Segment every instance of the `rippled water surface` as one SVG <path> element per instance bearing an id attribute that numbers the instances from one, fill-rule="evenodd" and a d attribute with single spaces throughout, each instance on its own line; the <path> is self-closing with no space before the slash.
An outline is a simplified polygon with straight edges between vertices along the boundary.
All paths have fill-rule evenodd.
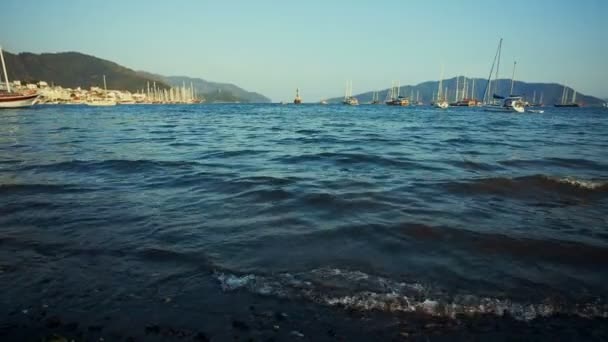
<path id="1" fill-rule="evenodd" d="M 597 109 L 546 109 L 545 114 L 508 115 L 487 113 L 476 109 L 393 108 L 384 106 L 193 105 L 189 106 L 119 106 L 111 108 L 59 106 L 0 112 L 0 301 L 7 312 L 51 297 L 67 309 L 93 305 L 135 292 L 147 296 L 177 296 L 184 291 L 194 301 L 204 278 L 220 291 L 236 295 L 243 291 L 265 296 L 358 310 L 417 311 L 449 316 L 464 312 L 507 313 L 524 320 L 555 313 L 568 313 L 583 317 L 608 316 L 608 112 Z M 78 300 L 79 293 L 105 286 L 113 289 L 109 295 Z"/>

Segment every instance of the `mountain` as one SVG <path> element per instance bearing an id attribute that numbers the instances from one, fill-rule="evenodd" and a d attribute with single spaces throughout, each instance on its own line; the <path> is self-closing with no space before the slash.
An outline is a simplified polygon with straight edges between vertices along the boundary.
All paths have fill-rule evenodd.
<path id="1" fill-rule="evenodd" d="M 513 94 L 522 95 L 527 100 L 531 102 L 536 91 L 536 101 L 538 102 L 542 93 L 544 105 L 551 105 L 561 102 L 564 86 L 560 84 L 552 83 L 530 83 L 519 81 L 514 81 Z M 415 100 L 418 95 L 421 102 L 429 103 L 437 92 L 438 88 L 438 81 L 428 81 L 412 86 L 401 86 L 399 92 L 401 96 L 407 97 L 411 97 Z M 473 90 L 473 97 L 482 100 L 487 83 L 486 79 L 474 78 L 476 79 L 466 78 L 468 86 L 468 98 Z M 598 98 L 577 92 L 575 101 L 586 106 L 601 106 L 604 101 Z M 443 81 L 443 87 L 448 89 L 448 100 L 452 103 L 455 99 L 456 77 Z M 508 95 L 511 85 L 511 79 L 498 79 L 497 95 Z M 372 102 L 373 91 L 369 91 L 355 96 L 362 103 Z M 384 101 L 391 90 L 389 89 L 378 90 L 380 100 Z M 340 103 L 343 99 L 341 96 L 327 100 L 331 103 Z M 568 101 L 572 100 L 573 88 L 567 87 Z M 459 88 L 462 92 L 463 77 L 458 77 Z M 494 88 L 495 82 L 492 82 Z"/>
<path id="2" fill-rule="evenodd" d="M 199 78 L 194 78 L 183 76 L 164 76 L 141 71 L 138 73 L 143 76 L 159 80 L 172 86 L 180 87 L 183 85 L 190 86 L 191 82 L 198 94 L 200 94 L 204 97 L 206 102 L 237 102 L 260 103 L 268 103 L 272 101 L 270 99 L 258 93 L 247 91 L 233 84 L 212 82 Z"/>
<path id="3" fill-rule="evenodd" d="M 4 51 L 4 55 L 7 66 L 7 72 L 10 80 L 19 80 L 29 82 L 45 81 L 50 84 L 54 84 L 70 88 L 81 87 L 87 89 L 93 86 L 103 87 L 103 74 L 105 76 L 108 89 L 128 90 L 132 92 L 145 88 L 148 81 L 153 83 L 154 79 L 143 76 L 135 71 L 112 62 L 92 56 L 76 52 L 46 53 L 39 54 L 27 53 L 14 54 Z M 169 85 L 161 82 L 156 85 L 161 88 L 169 88 Z"/>

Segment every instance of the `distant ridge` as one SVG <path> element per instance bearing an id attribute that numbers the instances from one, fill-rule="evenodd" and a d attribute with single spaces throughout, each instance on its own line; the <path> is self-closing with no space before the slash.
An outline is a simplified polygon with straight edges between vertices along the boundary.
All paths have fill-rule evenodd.
<path id="1" fill-rule="evenodd" d="M 514 81 L 514 92 L 515 94 L 524 96 L 526 100 L 531 101 L 535 91 L 537 103 L 542 93 L 544 105 L 548 106 L 556 103 L 560 103 L 563 91 L 563 85 L 555 83 L 531 83 L 520 81 Z M 407 97 L 413 95 L 414 101 L 419 91 L 419 100 L 427 104 L 431 101 L 433 94 L 437 92 L 438 85 L 438 81 L 429 81 L 414 85 L 400 86 L 400 95 Z M 471 94 L 473 79 L 475 81 L 474 96 L 477 99 L 482 100 L 487 83 L 487 79 L 475 78 L 466 78 L 469 87 L 468 96 Z M 604 100 L 577 92 L 576 101 L 586 106 L 601 106 Z M 454 77 L 443 81 L 443 87 L 448 89 L 448 99 L 451 103 L 455 100 L 456 77 Z M 511 84 L 511 79 L 500 79 L 498 82 L 499 95 L 508 95 Z M 374 90 L 354 95 L 362 103 L 371 102 Z M 390 89 L 377 90 L 380 101 L 383 102 L 390 90 Z M 341 103 L 344 97 L 336 97 L 328 100 L 331 103 Z M 573 92 L 573 88 L 567 87 L 570 101 Z M 458 82 L 462 91 L 463 78 L 461 75 Z"/>
<path id="2" fill-rule="evenodd" d="M 236 102 L 259 103 L 268 103 L 272 101 L 270 99 L 258 93 L 245 90 L 233 84 L 227 83 L 221 83 L 208 81 L 200 78 L 195 78 L 184 76 L 164 76 L 143 71 L 139 71 L 139 74 L 145 77 L 156 79 L 173 86 L 181 86 L 185 83 L 189 87 L 191 82 L 192 83 L 197 93 L 202 95 L 205 99 L 206 102 Z"/>
<path id="3" fill-rule="evenodd" d="M 69 88 L 81 87 L 87 89 L 93 86 L 103 87 L 103 75 L 106 75 L 108 89 L 127 90 L 134 92 L 145 88 L 147 82 L 153 82 L 154 80 L 141 75 L 135 71 L 113 62 L 77 52 L 68 52 L 35 54 L 26 52 L 15 54 L 4 51 L 4 55 L 10 80 L 19 80 L 29 82 L 46 81 L 49 85 L 53 84 Z M 169 88 L 168 84 L 159 81 L 156 87 Z"/>
<path id="4" fill-rule="evenodd" d="M 4 51 L 4 55 L 10 80 L 19 80 L 23 82 L 31 82 L 46 81 L 49 85 L 53 84 L 68 88 L 75 88 L 79 87 L 87 89 L 93 86 L 103 87 L 103 75 L 105 75 L 108 89 L 123 90 L 135 92 L 147 89 L 147 85 L 155 82 L 158 88 L 165 89 L 175 86 L 181 86 L 185 82 L 189 87 L 191 81 L 199 94 L 208 102 L 238 102 L 261 103 L 271 102 L 270 99 L 258 93 L 247 91 L 233 84 L 211 82 L 198 78 L 193 78 L 182 76 L 174 76 L 168 77 L 156 74 L 129 69 L 114 62 L 77 52 L 44 53 L 38 54 L 26 52 L 15 54 Z"/>

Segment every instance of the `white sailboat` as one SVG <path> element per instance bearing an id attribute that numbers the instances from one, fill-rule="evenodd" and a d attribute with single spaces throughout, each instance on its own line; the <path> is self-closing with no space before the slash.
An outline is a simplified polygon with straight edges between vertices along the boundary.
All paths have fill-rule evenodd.
<path id="1" fill-rule="evenodd" d="M 491 86 L 492 84 L 491 79 L 494 68 L 496 65 L 496 70 L 494 82 L 496 87 L 498 84 L 498 69 L 500 64 L 500 60 L 502 44 L 502 39 L 501 37 L 490 73 L 487 86 L 484 95 L 484 100 L 485 104 L 484 109 L 491 112 L 514 112 L 521 113 L 525 112 L 525 104 L 521 96 L 517 96 L 511 95 L 506 97 L 498 95 L 492 91 Z M 512 86 L 515 73 L 515 63 L 514 66 L 512 80 Z"/>
<path id="2" fill-rule="evenodd" d="M 443 94 L 442 89 L 444 73 L 444 66 L 442 65 L 440 78 L 438 86 L 437 98 L 434 104 L 435 108 L 445 109 L 449 107 L 449 104 L 446 98 L 445 94 Z"/>
<path id="3" fill-rule="evenodd" d="M 0 91 L 0 108 L 20 108 L 29 107 L 34 105 L 38 102 L 39 94 L 34 91 L 25 93 L 17 92 L 12 92 L 9 81 L 5 62 L 1 45 L 0 47 L 0 58 L 2 66 L 2 69 L 4 76 L 6 91 Z"/>
<path id="4" fill-rule="evenodd" d="M 343 102 L 343 104 L 352 106 L 359 105 L 358 99 L 357 98 L 352 96 L 352 81 L 347 81 L 346 85 L 345 96 Z"/>

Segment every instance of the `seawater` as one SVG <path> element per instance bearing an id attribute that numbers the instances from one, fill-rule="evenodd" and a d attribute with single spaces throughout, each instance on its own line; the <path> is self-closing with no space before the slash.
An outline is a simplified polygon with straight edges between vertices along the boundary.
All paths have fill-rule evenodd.
<path id="1" fill-rule="evenodd" d="M 215 289 L 229 297 L 245 292 L 259 296 L 341 309 L 426 313 L 439 316 L 481 313 L 512 316 L 524 320 L 561 313 L 585 318 L 608 317 L 608 111 L 590 108 L 563 109 L 546 108 L 544 114 L 491 114 L 475 108 L 452 108 L 444 111 L 423 107 L 287 105 L 228 105 L 136 106 L 101 108 L 77 106 L 46 106 L 0 112 L 0 313 L 5 317 L 16 310 L 48 302 L 71 311 L 107 303 L 106 310 L 121 308 L 121 301 L 134 294 L 144 300 L 183 293 L 189 302 Z"/>

